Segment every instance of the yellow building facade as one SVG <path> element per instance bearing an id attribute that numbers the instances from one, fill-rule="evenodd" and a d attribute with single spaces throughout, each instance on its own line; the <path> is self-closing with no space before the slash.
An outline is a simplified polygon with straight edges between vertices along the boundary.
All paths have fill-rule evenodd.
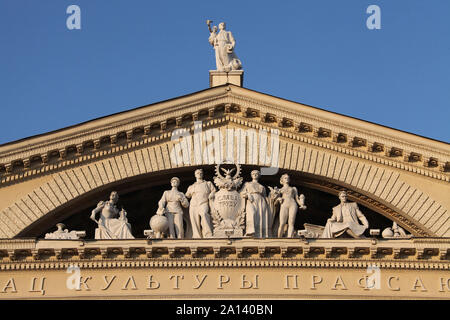
<path id="1" fill-rule="evenodd" d="M 0 146 L 0 299 L 85 298 L 206 299 L 398 298 L 403 299 L 450 299 L 450 254 L 450 149 L 448 144 L 251 90 L 242 87 L 243 71 L 228 72 L 210 72 L 210 89 L 145 106 Z M 149 239 L 143 233 L 157 208 L 157 202 L 173 176 L 180 177 L 183 192 L 192 180 L 195 168 L 204 168 L 206 180 L 212 180 L 217 157 L 232 159 L 241 166 L 243 179 L 248 181 L 250 171 L 257 168 L 276 168 L 276 173 L 261 177 L 264 185 L 278 185 L 281 174 L 290 174 L 293 185 L 305 192 L 308 208 L 296 217 L 296 231 L 311 225 L 325 225 L 340 191 L 346 190 L 350 200 L 356 202 L 368 217 L 370 228 L 381 230 L 362 238 L 325 239 L 315 236 L 252 238 L 254 237 L 193 239 Z M 115 189 L 123 200 L 136 239 L 94 240 L 94 224 L 89 218 L 92 209 Z M 71 230 L 86 230 L 85 239 L 59 240 L 43 239 L 61 221 Z M 407 232 L 407 238 L 383 238 L 379 233 L 394 222 Z M 201 138 L 201 153 L 197 158 L 194 139 L 196 132 Z"/>

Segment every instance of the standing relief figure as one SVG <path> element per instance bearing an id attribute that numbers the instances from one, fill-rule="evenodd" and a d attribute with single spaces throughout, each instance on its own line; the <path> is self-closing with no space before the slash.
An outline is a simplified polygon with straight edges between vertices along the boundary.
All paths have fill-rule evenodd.
<path id="1" fill-rule="evenodd" d="M 228 72 L 232 70 L 237 70 L 241 69 L 242 65 L 241 61 L 239 60 L 234 51 L 235 45 L 235 40 L 231 32 L 226 30 L 226 25 L 223 21 L 219 25 L 219 31 L 217 34 L 217 26 L 213 26 L 213 29 L 211 29 L 212 20 L 207 20 L 208 28 L 210 32 L 209 43 L 213 46 L 215 51 L 216 63 L 217 71 L 221 71 Z"/>
<path id="2" fill-rule="evenodd" d="M 213 234 L 210 213 L 210 203 L 214 198 L 216 190 L 212 182 L 203 180 L 203 169 L 196 169 L 194 175 L 195 173 L 196 182 L 189 187 L 186 193 L 186 197 L 191 198 L 189 210 L 189 214 L 192 227 L 193 238 L 211 238 Z"/>
<path id="3" fill-rule="evenodd" d="M 169 238 L 184 238 L 183 217 L 183 211 L 182 207 L 186 208 L 189 206 L 189 202 L 185 195 L 178 190 L 180 183 L 180 179 L 174 176 L 170 181 L 172 188 L 171 190 L 164 191 L 163 195 L 158 204 L 158 212 L 161 214 L 163 211 L 165 213 L 169 223 Z"/>
<path id="4" fill-rule="evenodd" d="M 126 217 L 127 213 L 123 208 L 119 211 L 116 205 L 119 199 L 117 191 L 111 192 L 109 201 L 100 201 L 97 206 L 92 212 L 90 218 L 99 225 L 95 232 L 95 239 L 135 239 L 131 233 L 131 226 Z M 96 220 L 97 213 L 100 213 L 100 218 Z"/>
<path id="5" fill-rule="evenodd" d="M 305 198 L 303 194 L 299 195 L 296 187 L 289 186 L 290 180 L 289 174 L 283 174 L 280 179 L 281 189 L 275 188 L 271 189 L 271 199 L 275 198 L 275 203 L 280 203 L 279 221 L 279 225 L 277 235 L 279 238 L 283 237 L 287 223 L 288 228 L 287 237 L 294 237 L 294 226 L 297 213 L 298 209 L 304 210 L 308 207 L 305 206 Z"/>
<path id="6" fill-rule="evenodd" d="M 252 182 L 246 182 L 240 191 L 241 197 L 245 199 L 246 225 L 246 236 L 253 236 L 259 238 L 271 237 L 272 221 L 272 215 L 266 193 L 265 187 L 259 183 L 260 173 L 257 169 L 251 172 Z"/>

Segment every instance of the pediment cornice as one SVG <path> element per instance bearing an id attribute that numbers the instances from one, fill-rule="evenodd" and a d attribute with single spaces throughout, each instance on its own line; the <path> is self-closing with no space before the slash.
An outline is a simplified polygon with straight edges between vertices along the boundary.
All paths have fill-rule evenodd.
<path id="1" fill-rule="evenodd" d="M 374 142 L 386 143 L 386 145 L 394 145 L 397 147 L 402 147 L 406 150 L 411 150 L 420 151 L 429 155 L 440 155 L 448 160 L 450 153 L 450 148 L 449 144 L 398 130 L 373 123 L 313 107 L 298 103 L 258 93 L 255 96 L 255 92 L 250 96 L 244 92 L 238 92 L 237 89 L 246 90 L 248 89 L 237 88 L 230 93 L 230 97 L 238 99 L 240 101 L 232 101 L 237 104 L 251 108 L 252 106 L 257 105 L 269 112 L 276 113 L 279 117 L 294 118 L 299 122 L 304 121 L 305 123 L 312 124 L 314 129 L 326 128 L 334 133 L 340 133 L 365 138 Z"/>
<path id="2" fill-rule="evenodd" d="M 449 144 L 418 136 L 372 123 L 268 95 L 232 85 L 226 85 L 205 90 L 185 96 L 157 103 L 101 118 L 67 128 L 0 146 L 0 182 L 6 183 L 59 168 L 76 163 L 80 163 L 146 144 L 151 144 L 170 137 L 172 130 L 178 127 L 191 128 L 194 120 L 204 120 L 206 128 L 217 121 L 224 122 L 233 122 L 250 127 L 279 128 L 281 136 L 331 150 L 444 181 L 450 181 L 450 149 Z"/>

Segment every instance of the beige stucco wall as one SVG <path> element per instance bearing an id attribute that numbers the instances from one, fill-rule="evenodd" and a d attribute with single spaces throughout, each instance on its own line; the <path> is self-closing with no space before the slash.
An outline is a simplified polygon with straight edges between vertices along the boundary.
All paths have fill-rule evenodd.
<path id="1" fill-rule="evenodd" d="M 35 189 L 48 182 L 52 179 L 51 175 L 45 175 L 47 176 L 36 177 L 32 179 L 24 181 L 20 183 L 16 184 L 8 185 L 0 188 L 0 208 L 3 209 L 11 205 L 17 201 L 24 197 Z"/>
<path id="2" fill-rule="evenodd" d="M 67 283 L 71 276 L 66 270 L 24 271 L 10 271 L 6 274 L 0 271 L 0 299 L 21 299 L 25 298 L 40 299 L 75 299 L 98 298 L 134 299 L 138 298 L 153 299 L 307 299 L 349 298 L 354 299 L 450 299 L 448 271 L 429 270 L 425 271 L 399 270 L 382 270 L 380 277 L 380 288 L 365 289 L 365 277 L 370 275 L 365 268 L 346 269 L 336 270 L 332 268 L 275 268 L 229 268 L 225 269 L 213 268 L 187 268 L 183 269 L 167 268 L 120 268 L 97 270 L 80 270 L 82 284 L 79 290 L 68 288 Z"/>

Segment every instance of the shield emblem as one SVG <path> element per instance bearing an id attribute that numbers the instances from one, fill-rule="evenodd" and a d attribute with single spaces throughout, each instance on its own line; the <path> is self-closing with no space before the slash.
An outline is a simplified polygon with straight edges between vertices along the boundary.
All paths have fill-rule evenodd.
<path id="1" fill-rule="evenodd" d="M 214 208 L 218 213 L 223 220 L 230 220 L 235 221 L 238 215 L 240 214 L 242 206 L 242 200 L 239 193 L 235 190 L 231 190 L 221 189 L 215 195 Z"/>

